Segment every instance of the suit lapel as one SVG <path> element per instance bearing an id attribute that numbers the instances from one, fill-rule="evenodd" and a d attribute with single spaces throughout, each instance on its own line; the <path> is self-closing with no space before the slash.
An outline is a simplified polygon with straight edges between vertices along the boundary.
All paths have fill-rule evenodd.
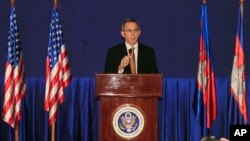
<path id="1" fill-rule="evenodd" d="M 140 44 L 138 44 L 138 54 L 137 58 L 138 56 L 137 61 L 137 73 L 141 73 L 141 70 L 140 72 L 142 65 L 142 56 L 143 58 L 142 53 L 142 48 Z"/>
<path id="2" fill-rule="evenodd" d="M 122 49 L 122 56 L 126 56 L 127 54 L 127 49 L 125 43 L 121 45 L 123 46 L 121 47 Z"/>

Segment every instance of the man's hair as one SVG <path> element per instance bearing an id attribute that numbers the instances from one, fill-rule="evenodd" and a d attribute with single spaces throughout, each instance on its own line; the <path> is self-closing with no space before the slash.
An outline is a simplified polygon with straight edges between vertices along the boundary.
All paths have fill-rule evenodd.
<path id="1" fill-rule="evenodd" d="M 215 136 L 205 136 L 200 140 L 203 141 L 220 141 L 220 139 L 216 139 Z"/>
<path id="2" fill-rule="evenodd" d="M 124 30 L 125 24 L 129 22 L 133 22 L 137 24 L 138 29 L 140 30 L 140 26 L 139 22 L 135 19 L 131 18 L 126 18 L 122 23 L 121 30 Z"/>

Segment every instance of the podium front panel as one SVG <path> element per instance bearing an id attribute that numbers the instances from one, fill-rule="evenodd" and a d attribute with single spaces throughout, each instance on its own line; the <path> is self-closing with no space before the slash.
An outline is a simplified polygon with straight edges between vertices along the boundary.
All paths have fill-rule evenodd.
<path id="1" fill-rule="evenodd" d="M 101 102 L 100 105 L 100 137 L 101 141 L 127 141 L 128 139 L 122 137 L 117 134 L 113 126 L 114 114 L 116 112 L 117 108 L 121 107 L 123 105 L 130 105 L 128 104 L 134 105 L 139 108 L 142 113 L 144 117 L 144 127 L 139 135 L 134 138 L 128 140 L 137 141 L 157 141 L 157 98 L 147 98 L 139 97 L 141 98 L 136 98 L 116 97 L 118 98 L 112 97 L 100 97 Z"/>

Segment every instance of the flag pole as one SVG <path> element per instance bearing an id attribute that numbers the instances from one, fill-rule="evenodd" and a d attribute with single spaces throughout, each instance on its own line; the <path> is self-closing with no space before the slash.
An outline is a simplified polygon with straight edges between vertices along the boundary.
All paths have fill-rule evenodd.
<path id="1" fill-rule="evenodd" d="M 51 141 L 55 141 L 55 123 L 56 121 L 52 123 L 51 128 Z M 58 1 L 56 0 L 54 0 L 54 7 L 57 8 L 57 5 Z"/>
<path id="2" fill-rule="evenodd" d="M 54 0 L 54 6 L 56 9 L 58 5 L 58 1 L 56 0 Z"/>
<path id="3" fill-rule="evenodd" d="M 18 125 L 17 123 L 14 127 L 14 129 L 15 141 L 19 141 L 18 132 Z M 14 8 L 15 4 L 15 1 L 14 0 L 10 0 L 11 4 L 11 8 Z"/>
<path id="4" fill-rule="evenodd" d="M 11 7 L 13 8 L 15 5 L 15 1 L 14 0 L 10 0 L 11 2 Z"/>
<path id="5" fill-rule="evenodd" d="M 14 129 L 15 131 L 15 141 L 19 141 L 18 134 L 18 123 Z"/>
<path id="6" fill-rule="evenodd" d="M 53 122 L 51 126 L 51 141 L 55 141 L 55 122 Z"/>

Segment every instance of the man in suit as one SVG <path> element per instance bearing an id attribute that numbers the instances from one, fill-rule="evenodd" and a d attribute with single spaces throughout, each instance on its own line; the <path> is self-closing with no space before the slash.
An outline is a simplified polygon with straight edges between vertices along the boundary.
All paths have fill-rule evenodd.
<path id="1" fill-rule="evenodd" d="M 138 73 L 158 73 L 158 69 L 156 59 L 155 53 L 154 49 L 148 46 L 142 44 L 138 42 L 141 32 L 140 26 L 138 22 L 134 19 L 128 18 L 123 21 L 121 29 L 121 35 L 124 39 L 124 43 L 122 43 L 108 49 L 105 65 L 105 69 L 104 73 L 131 73 L 131 68 L 129 64 L 130 64 L 132 56 L 131 55 L 131 49 L 134 48 L 135 64 L 135 72 Z"/>

